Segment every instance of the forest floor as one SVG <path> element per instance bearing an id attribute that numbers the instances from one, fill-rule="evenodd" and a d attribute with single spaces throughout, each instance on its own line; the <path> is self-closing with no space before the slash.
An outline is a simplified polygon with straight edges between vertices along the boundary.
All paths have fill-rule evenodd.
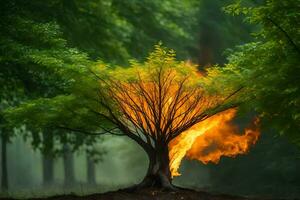
<path id="1" fill-rule="evenodd" d="M 171 192 L 163 191 L 153 188 L 149 188 L 134 192 L 130 192 L 126 190 L 120 190 L 112 192 L 109 192 L 101 194 L 95 194 L 83 196 L 69 195 L 56 196 L 44 198 L 35 198 L 32 200 L 267 200 L 269 198 L 255 198 L 235 196 L 228 195 L 212 194 L 205 192 L 196 191 L 192 190 L 188 190 L 182 189 L 177 191 Z M 14 200 L 12 199 L 8 199 L 0 198 L 0 200 Z"/>

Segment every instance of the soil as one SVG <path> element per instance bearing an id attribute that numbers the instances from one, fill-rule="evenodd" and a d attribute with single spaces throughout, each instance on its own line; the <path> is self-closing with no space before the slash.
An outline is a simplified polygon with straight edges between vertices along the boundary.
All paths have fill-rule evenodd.
<path id="1" fill-rule="evenodd" d="M 47 198 L 34 198 L 34 200 L 263 200 L 266 198 L 252 198 L 228 195 L 212 194 L 205 192 L 196 191 L 192 190 L 181 189 L 176 191 L 164 191 L 154 188 L 148 188 L 133 192 L 126 190 L 120 190 L 112 192 L 109 192 L 101 194 L 94 194 L 86 196 L 66 195 L 49 197 Z M 14 200 L 12 199 L 0 199 L 1 200 Z"/>

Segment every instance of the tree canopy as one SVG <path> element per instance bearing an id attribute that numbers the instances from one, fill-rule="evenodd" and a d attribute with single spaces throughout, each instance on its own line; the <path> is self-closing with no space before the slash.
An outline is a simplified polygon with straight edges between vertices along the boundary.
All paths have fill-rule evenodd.
<path id="1" fill-rule="evenodd" d="M 126 68 L 114 67 L 107 67 L 102 63 L 73 72 L 72 80 L 74 81 L 70 87 L 67 95 L 60 95 L 50 98 L 40 98 L 21 105 L 16 108 L 7 110 L 7 115 L 13 124 L 27 124 L 36 128 L 45 127 L 65 130 L 80 134 L 96 136 L 106 134 L 123 135 L 133 140 L 143 148 L 149 157 L 149 175 L 142 184 L 158 184 L 169 188 L 171 177 L 169 166 L 168 144 L 176 137 L 193 126 L 219 112 L 229 108 L 233 105 L 227 102 L 241 89 L 239 88 L 229 93 L 211 94 L 205 91 L 202 75 L 197 70 L 196 66 L 188 63 L 176 61 L 174 52 L 158 45 L 143 64 L 136 61 L 131 61 L 131 66 Z M 67 69 L 63 74 L 67 75 L 71 72 Z M 158 168 L 154 167 L 158 164 Z"/>
<path id="2" fill-rule="evenodd" d="M 158 0 L 93 0 L 89 1 L 71 0 L 10 0 L 2 3 L 0 7 L 0 103 L 0 129 L 3 169 L 2 174 L 6 174 L 6 145 L 19 131 L 25 139 L 30 138 L 35 149 L 39 149 L 43 153 L 60 153 L 65 150 L 77 150 L 81 147 L 95 159 L 100 155 L 94 148 L 102 135 L 108 134 L 127 137 L 133 140 L 144 149 L 149 159 L 149 168 L 142 184 L 171 187 L 170 155 L 168 145 L 176 137 L 189 134 L 188 129 L 201 122 L 229 108 L 231 118 L 218 118 L 222 123 L 215 123 L 217 127 L 231 122 L 237 110 L 244 116 L 257 115 L 263 130 L 285 136 L 300 147 L 300 84 L 299 80 L 300 42 L 299 26 L 300 18 L 300 0 L 260 0 L 254 1 L 238 0 L 234 1 Z M 213 145 L 203 149 L 220 146 L 224 147 L 225 129 L 220 129 L 224 134 L 212 134 L 213 130 L 204 129 L 194 136 L 202 136 L 202 140 L 214 141 Z M 244 153 L 248 152 L 249 144 L 254 145 L 258 139 L 259 133 L 250 140 L 244 140 Z M 242 149 L 238 142 L 232 140 L 227 144 L 228 149 Z M 236 133 L 238 141 L 240 138 L 238 127 L 227 130 Z M 237 154 L 230 151 L 226 154 L 234 158 Z M 198 145 L 194 145 L 194 151 L 199 153 Z M 182 151 L 182 158 L 188 155 L 187 151 Z M 219 145 L 214 139 L 213 135 L 218 136 Z M 224 154 L 215 158 L 216 164 Z M 159 41 L 163 42 L 168 48 L 163 47 Z M 147 55 L 154 45 L 154 51 Z M 193 64 L 196 60 L 200 66 Z M 205 156 L 210 155 L 203 150 Z M 250 30 L 253 37 L 249 37 Z M 175 171 L 179 168 L 180 161 Z"/>
<path id="3" fill-rule="evenodd" d="M 222 88 L 228 88 L 233 85 L 240 85 L 244 87 L 244 94 L 241 100 L 244 104 L 241 108 L 249 111 L 253 110 L 258 113 L 265 127 L 269 129 L 275 129 L 279 134 L 283 134 L 299 145 L 300 137 L 299 133 L 300 117 L 300 94 L 299 89 L 300 84 L 299 79 L 300 69 L 299 64 L 300 58 L 299 43 L 300 39 L 299 30 L 299 8 L 300 2 L 287 0 L 282 1 L 268 0 L 266 2 L 250 5 L 243 1 L 239 1 L 226 7 L 226 12 L 236 15 L 240 14 L 245 15 L 246 20 L 251 23 L 257 24 L 260 28 L 254 33 L 255 38 L 255 42 L 248 43 L 237 47 L 231 54 L 228 59 L 229 61 L 224 68 L 214 68 L 209 71 L 211 77 L 210 80 L 218 85 Z"/>

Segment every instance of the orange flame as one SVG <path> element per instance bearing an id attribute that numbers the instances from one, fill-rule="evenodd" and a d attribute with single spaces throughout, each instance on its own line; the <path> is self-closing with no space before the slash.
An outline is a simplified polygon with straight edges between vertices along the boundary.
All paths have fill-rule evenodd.
<path id="1" fill-rule="evenodd" d="M 173 127 L 179 124 L 185 124 L 196 115 L 219 105 L 221 98 L 214 96 L 210 96 L 200 87 L 194 90 L 195 86 L 193 80 L 205 76 L 195 69 L 192 76 L 185 76 L 180 74 L 174 69 L 170 68 L 162 72 L 159 70 L 159 74 L 139 73 L 139 76 L 145 75 L 136 82 L 129 82 L 112 84 L 111 94 L 118 104 L 124 115 L 124 122 L 129 127 L 134 126 L 138 135 L 138 127 L 142 127 L 142 133 L 149 134 L 152 138 L 167 137 Z M 198 160 L 206 164 L 210 162 L 219 163 L 221 156 L 234 157 L 240 154 L 244 154 L 248 152 L 250 147 L 256 143 L 260 134 L 256 125 L 253 129 L 247 128 L 244 130 L 244 134 L 239 134 L 239 128 L 231 123 L 236 114 L 236 109 L 232 108 L 217 114 L 195 125 L 172 140 L 169 146 L 169 151 L 170 169 L 172 176 L 180 176 L 178 170 L 181 162 L 184 157 Z M 164 132 L 167 135 L 158 135 L 162 132 L 157 130 L 158 126 L 161 130 L 167 128 Z M 159 112 L 161 116 L 158 121 Z M 171 125 L 167 125 L 171 120 Z"/>
<path id="2" fill-rule="evenodd" d="M 184 132 L 173 140 L 169 145 L 170 169 L 173 177 L 181 175 L 178 171 L 181 161 L 185 156 L 190 159 L 198 160 L 205 164 L 211 162 L 217 164 L 220 160 L 221 156 L 234 157 L 240 154 L 244 154 L 248 152 L 250 147 L 255 144 L 259 137 L 260 133 L 257 127 L 257 119 L 254 128 L 246 128 L 244 131 L 244 135 L 239 134 L 238 127 L 232 124 L 231 120 L 235 117 L 236 109 L 229 109 L 218 114 L 204 121 L 197 124 L 187 131 Z"/>

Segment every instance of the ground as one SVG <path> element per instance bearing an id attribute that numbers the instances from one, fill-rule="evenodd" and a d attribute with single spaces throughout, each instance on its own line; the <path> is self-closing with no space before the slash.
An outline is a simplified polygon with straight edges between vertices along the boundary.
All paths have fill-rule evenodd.
<path id="1" fill-rule="evenodd" d="M 62 196 L 57 196 L 40 199 L 36 198 L 33 200 L 92 200 L 262 200 L 265 198 L 251 198 L 235 196 L 215 194 L 211 194 L 204 192 L 189 190 L 181 189 L 177 191 L 170 191 L 172 192 L 163 191 L 153 188 L 147 188 L 139 191 L 131 192 L 127 190 L 121 190 L 113 192 L 109 192 L 101 194 L 96 194 L 85 196 L 66 195 Z M 13 200 L 11 199 L 5 199 L 8 200 Z M 0 199 L 1 200 L 6 200 L 4 199 Z"/>

